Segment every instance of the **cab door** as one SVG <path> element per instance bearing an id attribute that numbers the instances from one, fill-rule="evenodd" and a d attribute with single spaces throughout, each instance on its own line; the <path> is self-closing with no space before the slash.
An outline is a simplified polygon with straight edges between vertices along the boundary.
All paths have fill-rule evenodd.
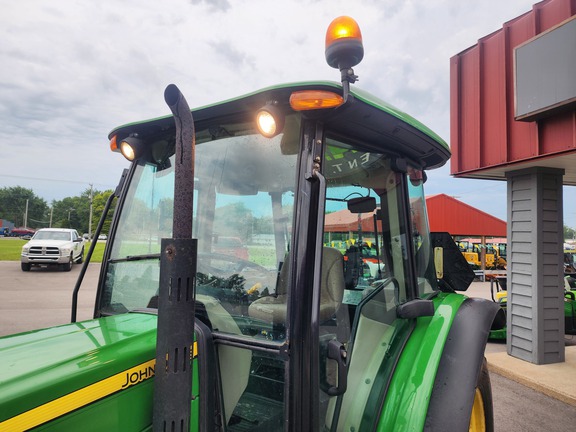
<path id="1" fill-rule="evenodd" d="M 433 290 L 434 279 L 430 283 L 426 276 L 430 257 L 424 251 L 430 246 L 425 240 L 428 231 L 425 211 L 419 200 L 421 185 L 415 186 L 409 182 L 409 173 L 396 171 L 392 160 L 387 156 L 328 137 L 326 141 L 323 171 L 326 178 L 326 203 L 324 208 L 322 275 L 320 302 L 319 352 L 320 388 L 319 412 L 326 428 L 333 431 L 370 430 L 377 424 L 394 366 L 413 327 L 413 320 L 398 317 L 397 306 Z M 334 304 L 331 316 L 321 315 L 331 300 Z"/>

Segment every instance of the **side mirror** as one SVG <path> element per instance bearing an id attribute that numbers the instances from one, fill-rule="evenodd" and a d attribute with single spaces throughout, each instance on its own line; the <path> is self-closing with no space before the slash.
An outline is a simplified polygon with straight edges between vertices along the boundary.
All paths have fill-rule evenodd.
<path id="1" fill-rule="evenodd" d="M 349 211 L 354 214 L 363 213 L 369 213 L 373 212 L 376 208 L 376 199 L 373 197 L 362 197 L 358 198 L 354 198 L 347 201 L 347 206 Z"/>

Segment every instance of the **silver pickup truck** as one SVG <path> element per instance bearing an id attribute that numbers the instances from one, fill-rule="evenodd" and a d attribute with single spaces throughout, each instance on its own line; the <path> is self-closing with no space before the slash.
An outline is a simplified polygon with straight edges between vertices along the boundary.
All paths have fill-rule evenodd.
<path id="1" fill-rule="evenodd" d="M 21 267 L 22 271 L 29 271 L 32 265 L 59 265 L 63 271 L 70 271 L 74 262 L 78 263 L 82 263 L 84 256 L 84 249 L 85 245 L 84 240 L 75 229 L 55 228 L 45 228 L 37 231 L 28 243 L 23 246 L 21 256 Z"/>

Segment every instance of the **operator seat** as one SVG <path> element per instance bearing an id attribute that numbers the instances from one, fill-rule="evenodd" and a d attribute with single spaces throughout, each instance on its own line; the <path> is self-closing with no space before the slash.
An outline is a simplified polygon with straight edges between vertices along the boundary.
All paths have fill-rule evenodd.
<path id="1" fill-rule="evenodd" d="M 333 317 L 341 306 L 345 287 L 344 278 L 343 255 L 336 249 L 328 247 L 324 247 L 322 261 L 321 286 L 320 311 L 319 316 L 320 322 L 324 322 Z M 249 316 L 274 324 L 285 324 L 287 312 L 287 290 L 289 274 L 289 264 L 284 264 L 281 268 L 277 284 L 276 295 L 263 297 L 253 302 L 249 307 Z"/>

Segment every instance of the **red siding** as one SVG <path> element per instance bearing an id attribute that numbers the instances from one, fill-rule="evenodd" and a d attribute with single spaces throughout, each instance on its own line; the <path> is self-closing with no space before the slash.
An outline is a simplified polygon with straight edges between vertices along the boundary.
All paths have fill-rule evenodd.
<path id="1" fill-rule="evenodd" d="M 556 153 L 561 152 L 567 149 L 576 149 L 576 112 L 567 112 L 551 118 L 546 121 L 541 123 L 538 131 L 540 136 L 539 140 L 541 144 L 541 152 L 545 154 L 548 153 Z"/>
<path id="2" fill-rule="evenodd" d="M 480 166 L 500 164 L 507 161 L 506 148 L 506 134 L 507 130 L 506 119 L 507 112 L 506 95 L 505 64 L 504 59 L 505 43 L 502 31 L 485 38 L 480 45 L 482 52 L 481 80 L 480 87 L 491 90 L 482 94 L 483 99 L 480 104 L 480 118 L 483 119 L 480 125 L 480 141 L 490 145 L 481 145 L 481 161 Z M 486 82 L 490 82 L 490 86 L 486 87 Z"/>
<path id="3" fill-rule="evenodd" d="M 576 14 L 576 0 L 546 0 L 534 5 L 532 11 L 504 24 L 503 28 L 479 40 L 478 44 L 451 58 L 451 147 L 453 155 L 451 163 L 451 173 L 455 175 L 478 174 L 484 169 L 576 150 L 576 114 L 572 112 L 532 122 L 514 121 L 514 48 Z"/>

